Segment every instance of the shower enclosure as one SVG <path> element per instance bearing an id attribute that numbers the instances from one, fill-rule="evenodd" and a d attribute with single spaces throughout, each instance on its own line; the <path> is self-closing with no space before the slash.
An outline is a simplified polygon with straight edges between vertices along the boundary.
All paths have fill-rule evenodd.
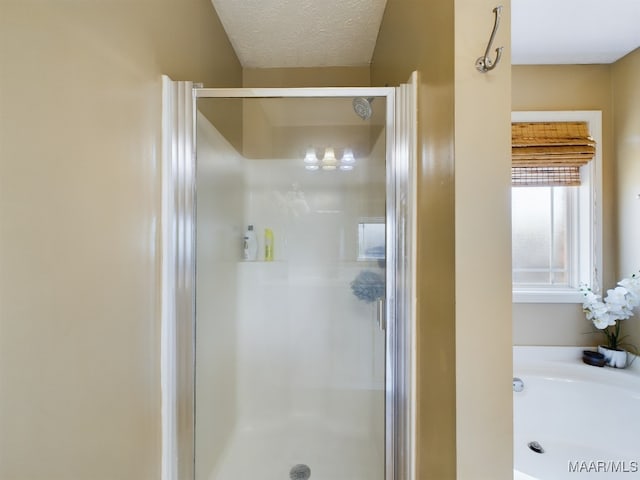
<path id="1" fill-rule="evenodd" d="M 411 389 L 413 286 L 413 228 L 410 117 L 405 110 L 410 98 L 405 88 L 263 89 L 193 89 L 192 119 L 183 136 L 193 135 L 194 163 L 187 159 L 181 172 L 173 165 L 172 205 L 175 261 L 173 297 L 175 301 L 174 329 L 165 321 L 164 335 L 168 364 L 165 402 L 175 408 L 165 411 L 164 479 L 224 480 L 258 478 L 266 480 L 290 479 L 373 480 L 410 479 L 412 466 Z"/>

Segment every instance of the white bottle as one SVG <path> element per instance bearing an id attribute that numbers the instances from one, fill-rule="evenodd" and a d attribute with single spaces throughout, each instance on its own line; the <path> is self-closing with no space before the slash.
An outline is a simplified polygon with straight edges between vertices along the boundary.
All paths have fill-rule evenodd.
<path id="1" fill-rule="evenodd" d="M 247 261 L 254 261 L 257 259 L 258 245 L 257 238 L 254 230 L 253 225 L 248 225 L 248 227 L 244 234 L 243 241 L 243 259 Z"/>

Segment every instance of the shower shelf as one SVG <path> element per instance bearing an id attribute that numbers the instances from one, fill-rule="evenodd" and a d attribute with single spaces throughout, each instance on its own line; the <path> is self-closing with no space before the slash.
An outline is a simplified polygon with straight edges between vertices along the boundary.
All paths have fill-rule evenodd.
<path id="1" fill-rule="evenodd" d="M 253 260 L 249 261 L 245 260 L 239 260 L 238 263 L 243 264 L 280 264 L 289 263 L 285 260 L 275 260 L 271 261 L 261 260 Z"/>

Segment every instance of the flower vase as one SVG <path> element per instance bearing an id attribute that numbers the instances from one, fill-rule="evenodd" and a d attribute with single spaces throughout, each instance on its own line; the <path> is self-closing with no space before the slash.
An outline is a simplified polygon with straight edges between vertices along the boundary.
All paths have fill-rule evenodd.
<path id="1" fill-rule="evenodd" d="M 611 349 L 605 346 L 599 345 L 597 350 L 604 355 L 606 364 L 611 367 L 618 368 L 626 368 L 627 364 L 627 353 L 625 350 L 617 349 Z"/>

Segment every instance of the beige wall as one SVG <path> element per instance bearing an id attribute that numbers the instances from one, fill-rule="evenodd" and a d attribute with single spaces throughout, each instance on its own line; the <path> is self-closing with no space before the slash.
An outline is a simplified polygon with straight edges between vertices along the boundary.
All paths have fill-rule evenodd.
<path id="1" fill-rule="evenodd" d="M 640 201 L 640 136 L 640 49 L 637 49 L 612 65 L 614 126 L 615 124 L 614 145 L 617 162 L 617 181 L 615 185 L 618 221 L 618 240 L 615 247 L 617 251 L 617 273 L 620 278 L 640 270 Z M 636 315 L 625 322 L 626 332 L 631 334 L 630 342 L 640 347 L 640 314 L 636 310 Z"/>
<path id="2" fill-rule="evenodd" d="M 616 247 L 615 174 L 614 129 L 611 87 L 611 69 L 609 65 L 550 65 L 546 66 L 512 66 L 512 107 L 513 111 L 532 110 L 602 110 L 603 160 L 603 271 L 604 287 L 609 288 L 616 282 Z M 592 345 L 599 339 L 588 333 L 593 331 L 585 318 L 580 304 L 528 304 L 518 303 L 513 305 L 514 335 L 514 345 Z"/>
<path id="3" fill-rule="evenodd" d="M 241 69 L 208 0 L 103 2 L 55 2 L 0 0 L 0 479 L 7 480 L 148 480 L 160 478 L 159 285 L 161 74 L 223 86 L 241 86 Z"/>
<path id="4" fill-rule="evenodd" d="M 247 68 L 243 69 L 243 87 L 249 87 L 324 87 L 331 87 L 370 86 L 370 69 L 368 65 L 361 67 L 330 67 L 308 68 Z"/>
<path id="5" fill-rule="evenodd" d="M 242 86 L 249 88 L 254 87 L 271 88 L 326 87 L 370 86 L 370 67 L 364 67 L 329 67 L 307 68 L 244 68 L 242 72 Z M 233 99 L 217 100 L 214 108 L 213 104 L 208 105 L 203 102 L 199 102 L 199 108 L 216 127 L 230 142 L 239 151 L 250 157 L 251 153 L 247 148 L 247 142 L 243 141 L 244 133 L 248 130 L 252 132 L 251 138 L 255 138 L 255 127 L 246 123 L 247 115 L 246 103 L 241 100 Z M 222 115 L 216 114 L 222 109 L 218 108 L 222 104 L 226 104 Z M 241 128 L 236 128 L 241 117 L 245 119 Z M 270 141 L 267 136 L 263 138 L 266 142 Z M 250 114 L 247 118 L 252 118 Z"/>
<path id="6" fill-rule="evenodd" d="M 493 21 L 493 1 L 456 0 L 455 127 L 456 348 L 458 479 L 505 479 L 512 478 L 512 346 L 511 289 L 511 208 L 510 204 L 511 176 L 510 90 L 511 86 L 510 55 L 510 3 L 506 1 L 496 45 L 505 45 L 504 58 L 494 71 L 483 75 L 474 68 L 474 60 L 484 52 Z"/>
<path id="7" fill-rule="evenodd" d="M 474 61 L 484 51 L 492 25 L 494 4 L 487 1 L 417 1 L 389 0 L 373 58 L 372 85 L 394 85 L 405 81 L 413 69 L 420 72 L 419 100 L 418 325 L 418 371 L 417 478 L 460 479 L 512 479 L 511 323 L 509 177 L 510 122 L 509 7 L 507 3 L 497 44 L 506 45 L 505 61 L 489 74 L 476 72 Z M 482 280 L 491 272 L 491 282 Z"/>

